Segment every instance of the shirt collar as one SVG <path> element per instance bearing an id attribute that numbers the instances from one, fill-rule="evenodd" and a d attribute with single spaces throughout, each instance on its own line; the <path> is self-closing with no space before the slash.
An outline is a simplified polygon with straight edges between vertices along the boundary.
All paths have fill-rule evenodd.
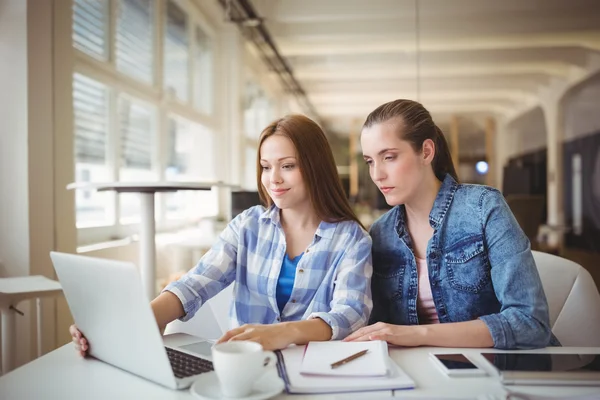
<path id="1" fill-rule="evenodd" d="M 280 217 L 279 208 L 274 204 L 270 204 L 272 205 L 267 208 L 266 208 L 264 212 L 260 215 L 259 220 L 264 221 L 262 220 L 267 220 L 271 222 L 276 225 L 280 223 Z"/>
<path id="2" fill-rule="evenodd" d="M 280 217 L 280 209 L 274 204 L 273 204 L 268 208 L 260 215 L 259 219 L 262 221 L 268 221 L 272 223 L 277 226 L 279 226 L 281 222 Z M 336 223 L 321 221 L 315 233 L 315 235 L 320 237 L 329 239 L 333 238 L 337 225 Z"/>

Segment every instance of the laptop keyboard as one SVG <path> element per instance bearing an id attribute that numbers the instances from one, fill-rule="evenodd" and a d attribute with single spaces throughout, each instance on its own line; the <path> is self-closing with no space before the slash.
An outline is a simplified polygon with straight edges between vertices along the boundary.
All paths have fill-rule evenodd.
<path id="1" fill-rule="evenodd" d="M 207 372 L 214 370 L 212 362 L 201 358 L 166 347 L 167 354 L 173 371 L 176 378 L 183 378 Z"/>

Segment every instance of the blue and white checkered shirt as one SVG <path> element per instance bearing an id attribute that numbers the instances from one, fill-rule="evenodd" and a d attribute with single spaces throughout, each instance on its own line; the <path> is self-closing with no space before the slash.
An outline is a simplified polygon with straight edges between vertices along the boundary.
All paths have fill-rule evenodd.
<path id="1" fill-rule="evenodd" d="M 248 323 L 269 324 L 285 321 L 296 321 L 319 317 L 332 327 L 332 339 L 342 339 L 352 332 L 367 324 L 372 307 L 370 283 L 372 273 L 371 250 L 371 238 L 355 221 L 346 221 L 335 223 L 321 222 L 311 243 L 298 263 L 295 280 L 290 299 L 280 314 L 276 299 L 276 286 L 286 250 L 285 236 L 280 221 L 279 210 L 275 205 L 266 210 L 261 206 L 255 206 L 238 215 L 221 234 L 216 244 L 201 259 L 197 265 L 179 280 L 168 285 L 165 290 L 173 293 L 180 299 L 186 314 L 181 320 L 189 320 L 203 304 L 234 281 L 234 300 L 231 305 L 230 316 L 232 328 Z"/>

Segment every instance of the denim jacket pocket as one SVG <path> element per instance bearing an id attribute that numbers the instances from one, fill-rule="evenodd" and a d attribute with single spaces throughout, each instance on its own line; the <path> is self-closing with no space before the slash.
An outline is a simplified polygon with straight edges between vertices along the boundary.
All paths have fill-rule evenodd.
<path id="1" fill-rule="evenodd" d="M 374 268 L 372 278 L 372 288 L 374 297 L 378 297 L 382 296 L 390 301 L 401 296 L 402 292 L 402 280 L 404 273 L 404 268 L 385 268 L 378 269 Z"/>
<path id="2" fill-rule="evenodd" d="M 446 251 L 445 260 L 448 276 L 451 286 L 455 289 L 474 293 L 478 293 L 491 281 L 489 263 L 486 256 L 483 239 L 481 235 L 477 235 L 463 239 L 451 246 Z"/>

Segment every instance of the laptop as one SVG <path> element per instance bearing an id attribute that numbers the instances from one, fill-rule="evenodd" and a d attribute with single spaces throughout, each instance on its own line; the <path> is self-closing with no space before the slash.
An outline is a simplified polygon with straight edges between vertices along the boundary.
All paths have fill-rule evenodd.
<path id="1" fill-rule="evenodd" d="M 211 359 L 212 343 L 202 339 L 190 345 L 175 348 L 165 347 L 148 300 L 143 291 L 139 274 L 134 264 L 125 262 L 54 252 L 50 252 L 50 256 L 76 325 L 89 342 L 88 354 L 93 357 L 116 367 L 172 389 L 181 389 L 189 387 L 200 374 L 213 370 Z"/>
<path id="2" fill-rule="evenodd" d="M 501 376 L 502 383 L 506 385 L 556 385 L 579 386 L 600 386 L 600 354 L 548 353 L 534 353 L 521 352 L 517 353 L 482 353 L 482 356 L 492 363 L 499 372 Z"/>

